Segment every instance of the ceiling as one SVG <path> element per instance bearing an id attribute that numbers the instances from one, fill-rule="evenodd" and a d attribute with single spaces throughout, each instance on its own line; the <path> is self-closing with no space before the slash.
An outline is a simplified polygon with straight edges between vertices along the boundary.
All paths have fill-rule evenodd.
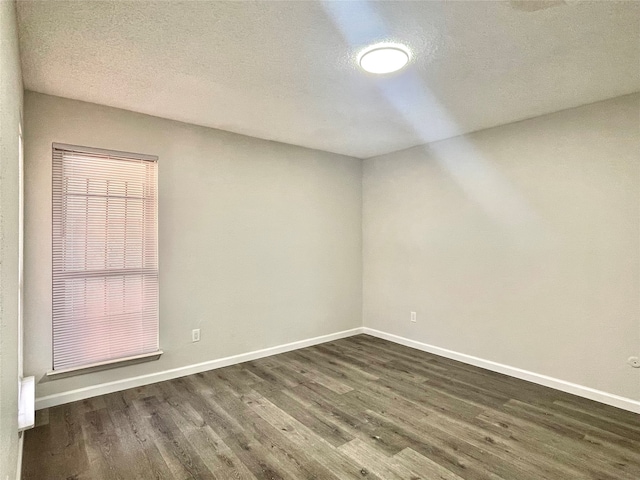
<path id="1" fill-rule="evenodd" d="M 25 89 L 92 102 L 272 140 L 363 158 L 629 93 L 640 91 L 640 2 L 562 0 L 376 2 L 261 1 L 257 2 L 205 1 L 78 1 L 17 1 Z M 414 54 L 410 65 L 401 72 L 381 77 L 363 73 L 357 66 L 357 53 L 367 45 L 381 41 L 406 43 Z"/>

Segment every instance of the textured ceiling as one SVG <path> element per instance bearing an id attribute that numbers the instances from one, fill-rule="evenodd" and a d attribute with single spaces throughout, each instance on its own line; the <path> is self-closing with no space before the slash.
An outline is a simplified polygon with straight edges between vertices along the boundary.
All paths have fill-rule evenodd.
<path id="1" fill-rule="evenodd" d="M 364 158 L 463 133 L 564 109 L 640 90 L 640 2 L 560 0 L 486 2 L 435 1 L 413 2 L 341 2 L 121 1 L 18 1 L 21 50 L 25 87 L 29 90 L 87 101 L 250 135 Z M 356 67 L 357 52 L 367 45 L 382 41 L 406 43 L 414 54 L 409 68 L 383 78 L 365 74 Z"/>

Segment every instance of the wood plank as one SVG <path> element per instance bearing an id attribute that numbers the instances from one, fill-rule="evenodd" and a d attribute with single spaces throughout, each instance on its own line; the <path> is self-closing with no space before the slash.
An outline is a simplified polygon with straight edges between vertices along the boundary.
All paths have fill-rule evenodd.
<path id="1" fill-rule="evenodd" d="M 640 416 L 558 391 L 372 337 L 361 335 L 253 361 L 38 411 L 35 428 L 25 433 L 23 472 L 24 479 L 131 479 L 344 480 L 433 480 L 488 480 L 581 479 L 626 480 L 640 478 Z"/>

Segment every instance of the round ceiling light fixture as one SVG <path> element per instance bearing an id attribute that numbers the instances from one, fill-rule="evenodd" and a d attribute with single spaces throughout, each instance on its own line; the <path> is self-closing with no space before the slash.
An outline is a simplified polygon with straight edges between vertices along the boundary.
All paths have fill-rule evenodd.
<path id="1" fill-rule="evenodd" d="M 410 55 L 407 47 L 400 45 L 379 44 L 365 49 L 359 56 L 359 64 L 362 69 L 370 73 L 379 74 L 385 74 L 394 72 L 399 70 L 406 66 L 410 59 Z"/>

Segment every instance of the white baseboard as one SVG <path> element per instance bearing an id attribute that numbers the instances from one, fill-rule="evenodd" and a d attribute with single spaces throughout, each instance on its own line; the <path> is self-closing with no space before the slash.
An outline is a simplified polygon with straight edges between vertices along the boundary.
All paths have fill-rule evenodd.
<path id="1" fill-rule="evenodd" d="M 24 436 L 24 432 L 21 432 L 19 437 L 18 444 L 17 467 L 16 472 L 16 480 L 21 480 L 22 476 L 22 460 L 23 456 Z"/>
<path id="2" fill-rule="evenodd" d="M 363 327 L 363 333 L 399 344 L 486 369 L 552 388 L 636 413 L 640 413 L 640 401 L 635 400 L 555 378 L 480 358 L 446 349 L 366 327 Z"/>
<path id="3" fill-rule="evenodd" d="M 154 373 L 91 386 L 69 391 L 36 398 L 35 409 L 37 410 L 105 394 L 146 385 L 232 365 L 327 342 L 363 333 L 413 348 L 514 377 L 576 395 L 636 413 L 640 413 L 640 401 L 631 399 L 551 377 L 424 343 L 366 327 L 359 327 L 353 329 L 232 356 Z"/>
<path id="4" fill-rule="evenodd" d="M 75 401 L 146 385 L 232 365 L 311 346 L 363 333 L 363 327 L 358 327 L 353 329 L 294 342 L 250 352 L 177 368 L 100 384 L 36 398 L 35 403 L 35 409 L 38 410 Z"/>

